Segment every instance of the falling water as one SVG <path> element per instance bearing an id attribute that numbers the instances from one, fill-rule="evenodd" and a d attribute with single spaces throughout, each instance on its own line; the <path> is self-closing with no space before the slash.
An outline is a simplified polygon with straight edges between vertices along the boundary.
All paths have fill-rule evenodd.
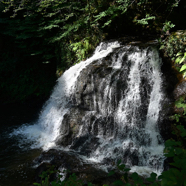
<path id="1" fill-rule="evenodd" d="M 113 51 L 113 49 L 120 46 L 118 42 L 114 42 L 108 44 L 102 43 L 97 47 L 93 56 L 87 60 L 73 66 L 60 77 L 57 84 L 54 89 L 52 94 L 49 99 L 44 106 L 42 110 L 39 118 L 37 122 L 33 125 L 24 125 L 19 129 L 14 131 L 11 135 L 21 135 L 25 136 L 27 141 L 35 141 L 31 147 L 32 148 L 38 148 L 42 147 L 45 150 L 55 145 L 55 140 L 59 134 L 59 128 L 62 122 L 64 116 L 69 110 L 68 106 L 73 93 L 75 88 L 75 83 L 77 78 L 79 74 L 82 70 L 84 68 L 92 62 L 98 59 L 102 58 L 106 56 Z M 22 141 L 23 143 L 26 141 Z"/>
<path id="2" fill-rule="evenodd" d="M 72 150 L 86 157 L 87 160 L 94 162 L 107 162 L 121 159 L 123 163 L 131 167 L 132 171 L 136 171 L 141 174 L 152 171 L 159 173 L 163 172 L 163 163 L 164 159 L 163 152 L 163 140 L 159 133 L 158 122 L 160 122 L 159 113 L 161 110 L 161 101 L 163 97 L 161 71 L 161 61 L 157 51 L 154 47 L 123 46 L 116 42 L 110 43 L 101 43 L 96 49 L 94 55 L 90 58 L 72 67 L 63 74 L 58 80 L 58 82 L 50 98 L 45 104 L 38 120 L 34 125 L 25 125 L 14 131 L 11 135 L 23 135 L 27 141 L 32 141 L 31 148 L 42 148 L 45 150 L 54 147 L 59 139 L 63 141 L 70 136 L 70 123 L 67 123 L 65 118 L 70 118 L 74 113 L 71 112 L 72 108 L 78 109 L 83 113 L 80 119 L 81 121 L 77 132 L 73 134 L 72 142 L 64 147 Z"/>

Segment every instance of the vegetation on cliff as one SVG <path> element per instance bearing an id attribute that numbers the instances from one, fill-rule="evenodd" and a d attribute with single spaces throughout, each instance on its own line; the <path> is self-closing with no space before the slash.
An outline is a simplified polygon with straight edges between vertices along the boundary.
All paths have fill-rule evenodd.
<path id="1" fill-rule="evenodd" d="M 1 100 L 5 99 L 24 100 L 34 96 L 47 97 L 55 83 L 56 75 L 60 75 L 65 69 L 77 62 L 83 60 L 90 55 L 97 44 L 104 39 L 108 39 L 131 35 L 145 36 L 152 35 L 157 39 L 161 35 L 166 35 L 171 27 L 176 25 L 175 29 L 184 29 L 183 21 L 185 13 L 185 4 L 184 0 L 172 0 L 166 1 L 158 0 L 106 0 L 77 0 L 79 1 L 71 0 L 70 1 L 64 0 L 60 1 L 56 0 L 2 0 L 0 3 L 0 55 L 1 64 L 0 73 Z"/>

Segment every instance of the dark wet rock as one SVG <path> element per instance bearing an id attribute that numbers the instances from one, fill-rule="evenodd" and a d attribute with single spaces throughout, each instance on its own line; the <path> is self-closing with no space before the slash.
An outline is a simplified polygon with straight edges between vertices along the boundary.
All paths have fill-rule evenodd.
<path id="1" fill-rule="evenodd" d="M 85 110 L 79 107 L 78 108 L 74 107 L 72 108 L 71 108 L 69 113 L 65 114 L 64 118 L 62 122 L 60 130 L 60 134 L 56 140 L 56 144 L 58 145 L 67 146 L 71 144 L 72 144 L 73 139 L 76 137 L 80 129 L 80 127 L 82 124 L 82 117 L 84 116 L 85 112 Z"/>
<path id="2" fill-rule="evenodd" d="M 79 160 L 78 155 L 73 154 L 69 152 L 65 152 L 60 150 L 52 149 L 51 150 L 43 152 L 38 158 L 36 158 L 34 162 L 37 164 L 40 164 L 41 168 L 43 167 L 43 164 L 49 165 L 48 164 L 54 165 L 57 170 L 59 167 L 63 167 L 71 171 L 71 170 L 75 171 L 79 169 L 82 165 L 80 159 Z"/>
<path id="3" fill-rule="evenodd" d="M 103 163 L 108 163 L 116 161 L 116 158 L 121 158 L 123 163 L 127 163 L 131 165 L 138 165 L 143 166 L 140 160 L 141 157 L 138 151 L 139 147 L 151 145 L 151 139 L 148 132 L 144 133 L 147 116 L 154 79 L 151 79 L 152 66 L 149 66 L 150 53 L 154 51 L 153 47 L 157 44 L 153 42 L 146 45 L 140 42 L 138 43 L 133 43 L 133 45 L 138 45 L 138 47 L 132 46 L 126 49 L 121 47 L 114 50 L 114 53 L 109 54 L 107 57 L 93 62 L 83 69 L 77 79 L 75 86 L 75 92 L 71 99 L 69 112 L 64 115 L 60 130 L 60 134 L 56 142 L 57 145 L 62 146 L 74 151 L 79 154 L 88 157 L 94 157 L 94 153 L 97 149 L 100 152 L 104 152 L 108 149 L 112 149 L 105 156 L 109 153 L 109 158 L 107 157 L 103 159 Z M 157 135 L 158 145 L 164 144 L 164 140 L 170 139 L 171 129 L 171 122 L 169 118 L 174 112 L 174 99 L 173 91 L 178 81 L 177 80 L 174 71 L 168 61 L 163 61 L 161 68 L 163 76 L 161 93 L 167 96 L 161 99 L 162 110 L 160 110 L 159 117 L 155 130 L 161 134 Z M 132 102 L 132 99 L 126 103 L 127 107 L 122 107 L 122 113 L 125 109 L 129 114 L 126 117 L 123 123 L 127 124 L 120 130 L 116 116 L 119 104 L 126 98 L 130 88 L 130 79 L 129 75 L 131 68 L 135 62 L 128 57 L 135 52 L 143 51 L 145 47 L 154 45 L 146 50 L 146 57 L 142 64 L 139 65 L 139 70 L 140 72 L 137 76 L 136 81 L 140 79 L 139 88 L 139 96 L 140 102 Z M 99 171 L 94 166 L 85 163 L 72 153 L 66 153 L 59 151 L 53 152 L 55 158 L 50 162 L 59 168 L 61 166 L 71 170 L 76 173 L 81 177 L 91 177 L 94 171 Z M 115 139 L 119 138 L 120 142 L 130 139 L 135 143 L 125 147 L 109 148 L 114 143 L 109 141 L 100 148 L 100 143 L 110 138 Z M 148 160 L 149 155 L 142 155 L 148 162 L 151 167 L 159 167 L 158 161 L 156 156 L 154 162 Z M 48 151 L 46 155 L 44 154 L 41 156 L 47 156 L 53 151 Z M 130 126 L 131 122 L 135 127 Z M 117 60 L 120 62 L 118 67 Z M 58 152 L 61 159 L 58 158 Z M 89 176 L 89 175 L 89 170 L 92 172 Z M 161 63 L 160 59 L 157 63 Z M 135 147 L 135 151 L 131 150 Z M 134 105 L 135 109 L 132 109 Z"/>
<path id="4" fill-rule="evenodd" d="M 73 149 L 78 152 L 79 151 L 81 155 L 84 155 L 88 157 L 91 153 L 93 148 L 94 149 L 95 149 L 100 145 L 99 138 L 92 135 L 87 135 L 89 134 L 82 136 L 81 136 L 77 138 L 74 139 L 76 140 L 74 140 L 72 145 L 71 145 L 70 149 Z"/>
<path id="5" fill-rule="evenodd" d="M 45 172 L 47 172 L 50 168 L 51 170 L 52 165 L 50 163 L 44 162 L 40 164 L 39 167 L 36 168 L 35 175 L 36 173 L 35 177 L 34 182 L 39 183 L 41 183 L 41 175 Z M 56 179 L 56 177 L 55 173 L 51 173 L 53 174 L 50 174 L 50 179 L 48 180 L 52 181 Z"/>
<path id="6" fill-rule="evenodd" d="M 175 114 L 175 109 L 174 104 L 175 106 L 175 99 L 174 92 L 176 87 L 179 82 L 178 73 L 175 69 L 172 62 L 169 58 L 165 57 L 162 51 L 161 50 L 160 54 L 162 58 L 162 65 L 161 67 L 163 79 L 164 80 L 162 86 L 163 92 L 165 93 L 166 97 L 162 97 L 164 98 L 161 100 L 162 111 L 159 114 L 159 120 L 163 121 L 162 122 L 158 122 L 158 125 L 161 136 L 163 139 L 165 141 L 171 138 L 172 136 L 171 126 L 172 122 L 170 119 L 171 116 Z"/>
<path id="7" fill-rule="evenodd" d="M 185 95 L 186 93 L 186 81 L 182 81 L 182 82 L 178 84 L 174 91 L 174 95 L 175 99 L 177 99 L 181 96 Z"/>
<path id="8" fill-rule="evenodd" d="M 36 175 L 35 180 L 36 182 L 40 182 L 40 178 L 37 176 L 39 175 L 44 171 L 45 171 L 49 170 L 53 165 L 55 170 L 59 170 L 63 168 L 68 171 L 67 172 L 66 177 L 67 178 L 74 173 L 77 177 L 77 178 L 82 180 L 85 185 L 89 182 L 93 183 L 96 186 L 102 186 L 103 184 L 107 184 L 112 185 L 112 184 L 115 180 L 120 178 L 120 175 L 118 174 L 108 177 L 108 173 L 98 168 L 98 165 L 94 164 L 90 164 L 83 161 L 77 154 L 73 154 L 72 152 L 65 152 L 60 150 L 52 149 L 50 150 L 42 153 L 34 162 L 39 165 L 36 170 Z M 51 181 L 56 179 L 56 176 L 52 175 L 51 179 L 49 180 Z"/>
<path id="9" fill-rule="evenodd" d="M 115 163 L 113 161 L 113 167 L 109 168 L 109 172 L 112 171 L 115 173 L 112 175 L 108 176 L 108 172 L 103 171 L 105 170 L 99 169 L 100 165 L 95 163 L 93 164 L 83 161 L 78 155 L 71 152 L 65 152 L 60 150 L 52 149 L 50 151 L 44 152 L 36 159 L 35 158 L 35 163 L 40 165 L 36 168 L 36 173 L 35 182 L 40 183 L 40 178 L 37 176 L 40 174 L 44 171 L 50 170 L 53 166 L 52 170 L 62 170 L 62 168 L 66 170 L 65 178 L 68 179 L 72 174 L 76 174 L 77 180 L 81 180 L 84 186 L 85 186 L 89 185 L 87 184 L 92 182 L 93 186 L 101 186 L 106 185 L 111 186 L 115 186 L 114 182 L 118 180 L 121 180 L 121 177 L 125 174 L 115 167 Z M 53 181 L 57 179 L 57 175 L 52 174 L 50 177 L 50 181 Z M 112 161 L 109 159 L 105 160 L 104 164 Z M 148 182 L 144 180 L 144 183 L 150 184 Z M 132 181 L 129 177 L 129 182 L 131 181 L 132 184 Z M 138 162 L 138 159 L 134 160 Z M 132 173 L 128 173 L 129 176 Z M 143 180 L 144 178 L 140 176 Z M 136 153 L 138 152 L 134 152 L 134 154 Z"/>

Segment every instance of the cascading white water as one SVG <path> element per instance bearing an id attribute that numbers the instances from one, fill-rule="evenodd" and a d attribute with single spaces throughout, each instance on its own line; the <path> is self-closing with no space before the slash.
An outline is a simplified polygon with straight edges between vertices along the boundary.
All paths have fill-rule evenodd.
<path id="1" fill-rule="evenodd" d="M 75 90 L 74 89 L 75 83 L 79 74 L 82 70 L 84 68 L 92 62 L 98 59 L 102 58 L 106 56 L 113 51 L 113 49 L 120 46 L 118 42 L 113 42 L 106 45 L 105 43 L 101 43 L 96 49 L 94 55 L 85 61 L 82 62 L 73 66 L 62 75 L 58 80 L 58 82 L 54 89 L 52 94 L 49 99 L 44 106 L 39 117 L 38 122 L 33 125 L 24 125 L 17 130 L 16 130 L 10 135 L 23 135 L 27 141 L 35 141 L 31 148 L 38 148 L 42 147 L 45 150 L 55 145 L 55 140 L 59 134 L 59 128 L 62 122 L 64 115 L 69 111 L 68 105 L 71 97 Z M 20 142 L 24 143 L 25 141 Z"/>
<path id="2" fill-rule="evenodd" d="M 146 48 L 142 48 L 135 46 L 120 46 L 118 42 L 111 43 L 101 43 L 97 48 L 93 56 L 87 60 L 72 67 L 63 74 L 58 80 L 58 82 L 50 98 L 45 105 L 36 124 L 28 126 L 26 125 L 14 131 L 11 135 L 24 135 L 26 139 L 34 141 L 32 148 L 37 148 L 41 147 L 45 150 L 55 146 L 56 138 L 61 136 L 62 140 L 68 137 L 71 123 L 66 128 L 65 123 L 65 116 L 71 117 L 71 108 L 75 107 L 81 110 L 84 106 L 83 114 L 79 128 L 77 133 L 73 135 L 72 143 L 67 145 L 66 148 L 71 149 L 78 153 L 83 154 L 89 161 L 101 162 L 120 159 L 132 168 L 132 171 L 136 171 L 141 174 L 149 173 L 153 171 L 159 173 L 163 171 L 163 163 L 164 159 L 163 152 L 164 145 L 157 126 L 161 109 L 161 100 L 163 96 L 161 89 L 162 82 L 161 73 L 161 62 L 157 50 L 150 47 Z M 82 72 L 87 73 L 87 79 L 81 79 Z M 86 72 L 86 68 L 91 68 L 95 71 Z M 106 70 L 99 72 L 102 66 Z M 105 57 L 109 55 L 109 59 L 105 59 Z"/>
<path id="3" fill-rule="evenodd" d="M 145 174 L 153 171 L 159 174 L 163 171 L 163 163 L 164 159 L 163 152 L 164 146 L 157 125 L 161 108 L 160 102 L 162 98 L 161 85 L 162 84 L 160 67 L 161 63 L 157 50 L 153 49 L 140 49 L 137 47 L 133 47 L 133 52 L 128 54 L 127 52 L 131 47 L 123 47 L 118 50 L 117 56 L 113 56 L 110 66 L 112 70 L 109 75 L 102 78 L 96 92 L 93 93 L 94 102 L 89 111 L 85 114 L 81 131 L 77 136 L 84 136 L 88 133 L 99 138 L 99 144 L 88 156 L 90 161 L 101 162 L 107 159 L 123 159 L 123 162 L 131 167 L 132 171 L 136 171 L 140 174 Z M 117 82 L 121 80 L 127 84 L 125 88 L 117 89 Z M 87 147 L 92 145 L 92 142 L 88 141 L 77 149 L 80 152 L 84 150 L 83 146 Z M 96 77 L 91 77 L 92 80 L 91 85 L 93 90 L 96 85 Z M 117 100 L 116 95 L 120 91 L 121 98 Z M 112 123 L 106 119 L 113 117 Z M 96 118 L 92 119 L 91 113 Z M 119 68 L 121 72 L 117 74 L 118 70 Z M 146 84 L 142 82 L 146 80 Z M 91 124 L 91 132 L 89 130 Z M 115 80 L 113 83 L 113 76 Z M 105 122 L 107 126 L 103 124 Z"/>

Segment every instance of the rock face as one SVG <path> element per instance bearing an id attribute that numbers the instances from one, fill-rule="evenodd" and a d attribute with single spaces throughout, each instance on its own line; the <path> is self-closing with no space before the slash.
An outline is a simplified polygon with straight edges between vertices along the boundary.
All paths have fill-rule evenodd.
<path id="1" fill-rule="evenodd" d="M 177 114 L 182 115 L 184 111 L 184 102 L 186 95 L 186 72 L 182 68 L 185 63 L 185 60 L 184 60 L 180 63 L 177 62 L 177 59 L 175 59 L 172 61 L 170 60 L 172 64 L 172 68 L 174 69 L 176 76 L 175 76 L 173 81 L 177 80 L 176 86 L 174 87 L 174 91 L 172 91 L 174 96 L 174 100 L 176 100 L 175 105 L 174 103 L 174 108 L 173 115 L 174 113 Z M 167 37 L 165 41 L 164 56 L 169 56 L 170 58 L 178 58 L 182 59 L 183 56 L 185 52 L 186 33 L 186 30 L 179 30 L 175 32 L 173 32 Z M 176 102 L 180 102 L 180 98 L 182 103 L 183 107 L 178 106 L 176 103 Z M 180 71 L 181 69 L 181 73 Z"/>
<path id="2" fill-rule="evenodd" d="M 114 52 L 109 54 L 105 58 L 97 60 L 93 62 L 83 69 L 77 78 L 75 85 L 74 92 L 70 100 L 70 108 L 63 118 L 60 130 L 60 134 L 56 141 L 57 145 L 68 148 L 89 159 L 94 159 L 100 162 L 111 162 L 122 158 L 122 162 L 130 166 L 148 166 L 157 170 L 162 169 L 163 161 L 163 137 L 159 134 L 165 134 L 169 121 L 163 120 L 164 116 L 168 114 L 169 110 L 163 111 L 162 106 L 168 105 L 170 108 L 169 99 L 165 94 L 166 90 L 163 86 L 164 82 L 161 76 L 161 61 L 155 48 L 143 46 L 125 46 L 114 50 Z M 153 144 L 155 147 L 160 146 L 161 152 L 152 152 L 147 150 Z M 163 126 L 165 122 L 167 123 Z"/>
<path id="3" fill-rule="evenodd" d="M 172 121 L 170 120 L 170 116 L 174 115 L 175 111 L 174 110 L 174 106 L 175 98 L 174 93 L 177 83 L 178 85 L 179 80 L 177 76 L 177 72 L 175 70 L 172 66 L 172 62 L 167 58 L 164 57 L 162 53 L 162 64 L 161 69 L 163 76 L 164 81 L 163 82 L 162 86 L 163 90 L 165 93 L 165 95 L 161 102 L 163 112 L 160 112 L 160 118 L 161 118 L 163 122 L 158 123 L 160 130 L 161 135 L 165 141 L 171 138 L 172 136 L 171 125 Z"/>
<path id="4" fill-rule="evenodd" d="M 88 63 L 86 67 L 82 69 L 81 64 L 74 67 L 78 72 L 78 76 L 74 70 L 68 71 L 59 79 L 59 83 L 56 87 L 48 103 L 47 109 L 43 111 L 42 121 L 51 114 L 52 120 L 47 120 L 46 124 L 43 128 L 47 131 L 52 131 L 51 129 L 59 130 L 58 136 L 55 142 L 59 148 L 63 149 L 66 151 L 54 150 L 49 150 L 35 161 L 39 163 L 45 162 L 40 167 L 45 169 L 47 164 L 54 164 L 58 170 L 64 168 L 78 174 L 80 178 L 91 177 L 96 172 L 94 178 L 89 179 L 92 181 L 103 179 L 106 173 L 97 167 L 101 167 L 107 169 L 113 168 L 113 164 L 120 160 L 125 164 L 138 172 L 138 168 L 145 169 L 159 173 L 163 171 L 165 158 L 163 154 L 164 144 L 164 140 L 168 138 L 170 125 L 169 116 L 171 112 L 171 104 L 170 100 L 173 100 L 173 94 L 170 95 L 170 90 L 173 91 L 176 82 L 167 84 L 166 82 L 170 77 L 170 73 L 165 69 L 158 52 L 155 46 L 149 46 L 140 44 L 139 46 L 129 45 L 120 45 L 120 47 L 114 48 L 107 56 Z M 99 50 L 99 56 L 103 52 L 107 51 L 111 45 L 107 43 L 103 43 Z M 53 122 L 57 120 L 58 126 L 52 126 Z M 62 96 L 65 101 L 60 102 Z M 55 110 L 57 114 L 53 116 Z M 47 111 L 51 110 L 52 114 Z M 170 96 L 166 96 L 168 92 Z"/>
<path id="5" fill-rule="evenodd" d="M 63 176 L 64 180 L 64 177 L 68 177 L 74 173 L 77 177 L 77 178 L 82 180 L 83 184 L 85 184 L 85 185 L 89 182 L 90 182 L 95 185 L 100 185 L 107 184 L 112 185 L 113 182 L 118 179 L 120 175 L 117 172 L 115 175 L 108 177 L 108 173 L 98 168 L 100 166 L 97 164 L 92 164 L 83 162 L 83 160 L 76 154 L 59 150 L 53 149 L 50 150 L 46 152 L 43 152 L 37 159 L 36 158 L 34 163 L 39 165 L 36 170 L 35 182 L 39 183 L 41 178 L 40 179 L 38 175 L 40 175 L 43 171 L 47 171 L 48 170 L 53 166 L 54 166 L 54 170 L 59 170 L 58 175 L 60 172 Z M 50 174 L 50 181 L 56 180 L 56 174 L 52 174 L 51 176 Z"/>
<path id="6" fill-rule="evenodd" d="M 85 110 L 81 108 L 73 107 L 70 110 L 70 115 L 68 114 L 65 115 L 63 119 L 63 127 L 60 128 L 60 134 L 61 134 L 58 138 L 56 142 L 58 145 L 67 146 L 70 144 L 72 144 L 73 140 L 78 136 L 79 130 L 82 124 L 81 120 L 85 113 Z"/>
<path id="7" fill-rule="evenodd" d="M 186 81 L 183 81 L 179 83 L 176 87 L 174 91 L 174 95 L 175 99 L 177 99 L 181 96 L 185 95 L 186 93 Z"/>

